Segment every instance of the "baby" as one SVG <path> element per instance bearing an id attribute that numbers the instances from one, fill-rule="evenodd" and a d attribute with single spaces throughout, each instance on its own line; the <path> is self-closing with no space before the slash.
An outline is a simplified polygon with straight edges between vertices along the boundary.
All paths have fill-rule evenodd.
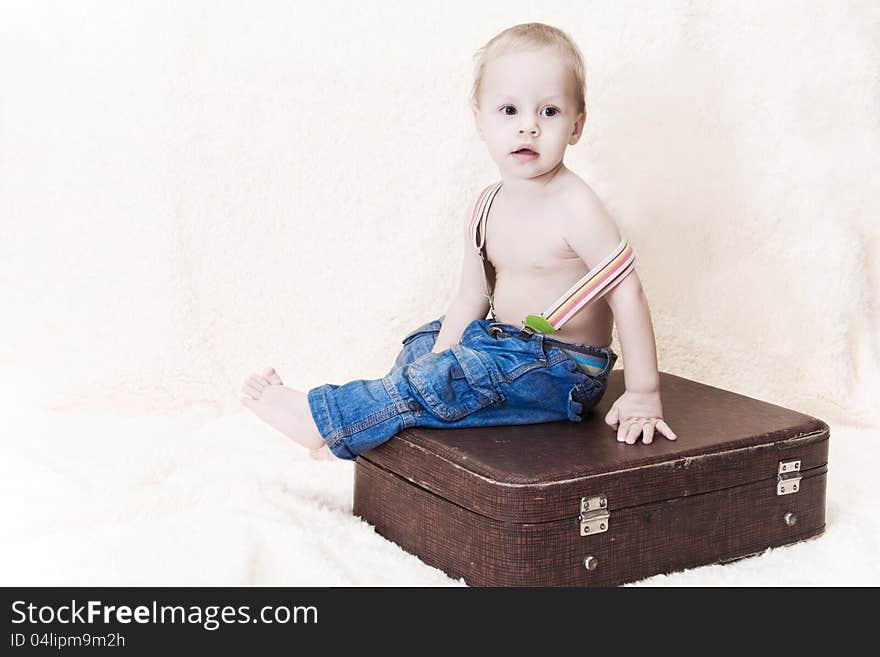
<path id="1" fill-rule="evenodd" d="M 649 307 L 634 266 L 635 254 L 592 189 L 562 162 L 568 146 L 578 143 L 585 123 L 585 84 L 582 54 L 566 33 L 542 23 L 527 23 L 502 31 L 477 52 L 471 103 L 477 131 L 499 169 L 501 180 L 483 189 L 462 227 L 464 253 L 459 289 L 444 315 L 417 328 L 405 337 L 393 369 L 382 379 L 352 381 L 343 385 L 324 384 L 305 392 L 287 388 L 272 367 L 250 376 L 243 384 L 240 400 L 259 417 L 309 450 L 313 458 L 334 456 L 351 460 L 410 426 L 446 428 L 537 423 L 567 419 L 575 422 L 602 399 L 616 355 L 610 348 L 614 320 L 625 357 L 625 391 L 612 405 L 604 421 L 617 431 L 618 442 L 651 444 L 656 431 L 672 441 L 677 437 L 663 419 L 654 337 Z"/>

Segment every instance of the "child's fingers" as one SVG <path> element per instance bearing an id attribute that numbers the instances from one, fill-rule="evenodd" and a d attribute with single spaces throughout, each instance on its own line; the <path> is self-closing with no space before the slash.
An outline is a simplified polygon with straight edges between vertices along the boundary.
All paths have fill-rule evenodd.
<path id="1" fill-rule="evenodd" d="M 665 421 L 661 419 L 657 424 L 657 429 L 663 434 L 670 440 L 677 440 L 677 435 L 673 433 L 671 429 Z"/>
<path id="2" fill-rule="evenodd" d="M 634 430 L 641 431 L 640 426 L 631 419 L 626 419 L 621 422 L 618 430 L 618 434 L 617 438 L 618 442 L 626 442 L 631 444 L 632 435 Z"/>
<path id="3" fill-rule="evenodd" d="M 614 404 L 606 415 L 605 418 L 605 422 L 612 427 L 616 427 L 618 423 L 619 419 L 619 415 L 618 408 L 616 404 Z"/>
<path id="4" fill-rule="evenodd" d="M 626 439 L 626 444 L 635 444 L 638 440 L 639 435 L 642 433 L 642 426 L 641 419 L 631 420 L 627 434 Z"/>
<path id="5" fill-rule="evenodd" d="M 653 420 L 652 420 L 643 425 L 643 444 L 651 444 L 653 440 L 653 436 L 655 431 L 655 424 Z"/>

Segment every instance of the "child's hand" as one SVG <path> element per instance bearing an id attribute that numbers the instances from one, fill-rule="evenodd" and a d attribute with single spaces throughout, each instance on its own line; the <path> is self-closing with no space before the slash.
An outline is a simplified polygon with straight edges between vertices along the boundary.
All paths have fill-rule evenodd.
<path id="1" fill-rule="evenodd" d="M 653 439 L 655 424 L 658 431 L 670 440 L 675 440 L 677 437 L 663 420 L 662 406 L 659 392 L 651 393 L 636 393 L 627 391 L 616 400 L 604 419 L 613 428 L 617 428 L 617 441 L 633 444 L 637 441 L 640 434 L 644 433 L 643 444 L 650 444 Z"/>

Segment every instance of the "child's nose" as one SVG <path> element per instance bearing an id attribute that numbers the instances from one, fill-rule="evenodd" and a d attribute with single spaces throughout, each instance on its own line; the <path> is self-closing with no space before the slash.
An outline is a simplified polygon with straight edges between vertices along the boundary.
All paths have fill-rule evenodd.
<path id="1" fill-rule="evenodd" d="M 520 116 L 520 122 L 519 133 L 521 134 L 529 132 L 534 134 L 537 130 L 537 118 L 524 111 Z"/>

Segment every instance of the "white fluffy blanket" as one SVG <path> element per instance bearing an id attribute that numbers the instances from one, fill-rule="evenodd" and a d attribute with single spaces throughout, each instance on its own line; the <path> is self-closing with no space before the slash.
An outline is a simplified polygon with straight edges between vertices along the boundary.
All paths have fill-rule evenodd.
<path id="1" fill-rule="evenodd" d="M 378 535 L 372 526 L 352 515 L 352 462 L 315 460 L 247 411 L 219 417 L 195 410 L 173 416 L 120 416 L 53 412 L 18 400 L 26 394 L 8 377 L 1 392 L 6 400 L 0 459 L 0 585 L 110 585 L 465 586 Z M 827 496 L 827 528 L 824 536 L 722 566 L 709 566 L 643 580 L 630 586 L 799 585 L 880 585 L 880 499 L 874 473 L 879 451 L 877 431 L 832 425 Z"/>

